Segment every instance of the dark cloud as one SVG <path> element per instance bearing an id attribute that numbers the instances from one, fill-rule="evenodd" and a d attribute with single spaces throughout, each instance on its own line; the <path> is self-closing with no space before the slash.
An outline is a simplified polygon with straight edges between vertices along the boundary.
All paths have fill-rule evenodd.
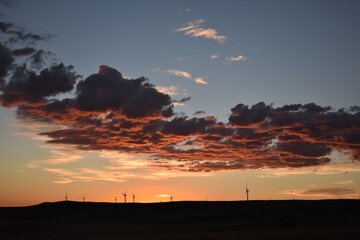
<path id="1" fill-rule="evenodd" d="M 299 155 L 307 157 L 320 157 L 325 156 L 330 153 L 332 149 L 330 148 L 325 144 L 317 143 L 313 143 L 302 141 L 293 141 L 289 142 L 283 141 L 281 143 L 277 144 L 277 146 L 276 150 L 280 152 L 285 152 Z"/>
<path id="2" fill-rule="evenodd" d="M 283 157 L 282 159 L 281 157 L 281 162 L 288 167 L 295 168 L 310 166 L 315 166 L 327 163 L 328 163 L 332 160 L 329 158 L 324 158 L 326 157 L 318 158 L 311 158 L 287 157 Z"/>
<path id="3" fill-rule="evenodd" d="M 5 22 L 0 22 L 0 31 L 3 33 L 8 33 L 10 30 L 14 25 L 13 23 Z"/>
<path id="4" fill-rule="evenodd" d="M 197 111 L 192 115 L 199 115 L 206 114 L 206 112 L 204 111 Z"/>
<path id="5" fill-rule="evenodd" d="M 52 36 L 48 35 L 40 35 L 27 32 L 24 29 L 17 26 L 12 23 L 6 22 L 0 22 L 0 78 L 0 90 L 5 92 L 6 79 L 12 76 L 11 80 L 7 83 L 8 87 L 18 81 L 23 83 L 27 73 L 31 75 L 31 70 L 41 70 L 42 67 L 46 65 L 46 58 L 54 54 L 48 51 L 36 49 L 33 46 L 39 41 L 46 41 Z M 20 97 L 14 97 L 17 93 L 6 92 L 2 96 L 4 99 L 4 95 L 9 95 L 8 98 L 15 98 L 16 102 Z M 17 80 L 15 78 L 21 76 L 21 79 Z M 16 91 L 18 89 L 11 89 Z"/>
<path id="6" fill-rule="evenodd" d="M 136 118 L 158 116 L 170 117 L 173 114 L 172 109 L 172 100 L 170 96 L 159 92 L 151 85 L 145 82 L 148 80 L 143 77 L 136 79 L 129 80 L 122 77 L 121 73 L 115 69 L 102 64 L 99 69 L 99 72 L 90 76 L 83 81 L 80 81 L 76 90 L 77 95 L 75 101 L 76 108 L 85 111 L 105 111 L 109 110 L 116 111 L 120 111 L 130 118 Z"/>
<path id="7" fill-rule="evenodd" d="M 250 125 L 255 123 L 259 123 L 265 120 L 266 118 L 269 114 L 272 108 L 268 105 L 262 102 L 259 103 L 254 105 L 250 108 L 247 105 L 241 104 L 236 105 L 235 107 L 231 109 L 232 113 L 230 117 L 229 118 L 229 122 L 235 125 L 244 126 Z"/>
<path id="8" fill-rule="evenodd" d="M 2 43 L 0 41 L 0 90 L 2 91 L 5 82 L 5 78 L 13 65 L 14 59 L 11 54 L 9 49 Z"/>
<path id="9" fill-rule="evenodd" d="M 32 47 L 23 47 L 25 48 L 16 49 L 11 52 L 13 56 L 21 57 L 22 56 L 27 56 L 33 54 L 36 50 Z"/>
<path id="10" fill-rule="evenodd" d="M 16 43 L 23 44 L 27 44 L 34 45 L 36 42 L 41 41 L 48 41 L 52 36 L 48 34 L 44 35 L 35 34 L 31 33 L 27 33 L 24 29 L 17 27 L 13 27 L 13 25 L 9 26 L 8 28 L 6 24 L 3 32 L 10 35 L 11 36 L 7 39 L 7 43 L 12 44 Z"/>
<path id="11" fill-rule="evenodd" d="M 175 100 L 172 102 L 177 103 L 184 103 L 190 101 L 191 97 L 185 97 L 187 98 L 183 98 L 179 100 Z"/>
<path id="12" fill-rule="evenodd" d="M 2 5 L 6 7 L 12 7 L 17 5 L 15 4 L 19 1 L 17 0 L 0 0 L 0 5 Z"/>
<path id="13" fill-rule="evenodd" d="M 186 136 L 191 135 L 195 135 L 198 133 L 206 133 L 206 130 L 209 125 L 216 123 L 216 119 L 212 117 L 202 118 L 193 118 L 188 120 L 186 117 L 177 117 L 171 120 L 172 121 L 165 122 L 164 126 L 162 130 L 162 133 L 167 134 L 182 135 Z"/>
<path id="14" fill-rule="evenodd" d="M 62 63 L 45 69 L 38 74 L 32 71 L 27 70 L 25 66 L 20 66 L 16 68 L 9 82 L 6 83 L 2 90 L 3 92 L 0 96 L 1 105 L 6 106 L 18 105 L 26 102 L 33 102 L 41 100 L 45 97 L 53 96 L 57 94 L 67 92 L 73 89 L 76 80 L 79 76 L 74 72 L 72 66 L 66 66 Z"/>

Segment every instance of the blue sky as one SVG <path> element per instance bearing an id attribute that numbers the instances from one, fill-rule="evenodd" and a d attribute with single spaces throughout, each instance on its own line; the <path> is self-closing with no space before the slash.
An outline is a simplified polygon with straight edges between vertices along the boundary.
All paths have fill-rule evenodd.
<path id="1" fill-rule="evenodd" d="M 84 79 L 96 72 L 99 66 L 105 64 L 120 70 L 123 75 L 130 78 L 147 77 L 155 86 L 171 89 L 173 98 L 178 100 L 188 97 L 192 98 L 182 106 L 175 106 L 175 112 L 183 112 L 189 117 L 197 111 L 205 111 L 206 115 L 213 116 L 226 123 L 233 107 L 240 103 L 250 106 L 262 101 L 275 107 L 280 107 L 286 104 L 304 104 L 313 102 L 321 106 L 330 106 L 334 109 L 345 108 L 359 104 L 360 77 L 360 3 L 356 1 L 175 1 L 102 1 L 38 0 L 36 1 L 19 1 L 12 7 L 2 7 L 3 19 L 23 27 L 33 33 L 48 33 L 54 35 L 48 42 L 38 42 L 37 47 L 54 52 L 57 61 L 73 65 L 77 73 L 82 75 Z M 37 158 L 43 158 L 49 155 L 49 149 L 38 147 L 38 140 L 13 134 L 17 130 L 14 110 L 1 108 L 1 130 L 11 141 L 25 141 L 24 146 L 35 149 L 32 159 L 23 159 L 23 155 L 11 150 L 12 144 L 6 143 L 3 148 L 7 156 L 17 159 L 15 165 L 9 166 L 3 158 L 3 167 L 25 170 L 26 163 Z M 98 167 L 103 165 L 97 161 L 99 157 L 92 153 L 77 153 L 91 160 Z M 352 178 L 340 178 L 328 182 L 350 181 L 358 187 L 360 183 Z M 196 31 L 211 31 L 207 39 L 204 34 L 194 35 Z M 223 177 L 221 181 L 235 181 L 231 174 Z M 258 179 L 265 174 L 256 172 L 252 177 Z M 307 189 L 310 185 L 300 186 L 296 183 L 297 188 Z M 288 189 L 282 184 L 278 191 L 284 191 Z M 43 178 L 51 182 L 52 174 Z M 1 142 L 9 141 L 2 137 Z M 285 195 L 276 195 L 279 199 Z M 46 145 L 43 139 L 41 145 Z M 183 192 L 184 196 L 191 194 Z M 153 200 L 149 196 L 147 201 Z M 358 165 L 353 167 L 358 170 Z M 72 96 L 68 94 L 62 97 Z"/>

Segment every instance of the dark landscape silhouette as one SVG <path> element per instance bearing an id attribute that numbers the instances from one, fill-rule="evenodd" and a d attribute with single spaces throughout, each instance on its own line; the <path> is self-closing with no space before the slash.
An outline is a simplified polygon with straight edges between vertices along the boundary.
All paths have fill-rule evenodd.
<path id="1" fill-rule="evenodd" d="M 66 201 L 51 203 L 43 203 L 38 205 L 26 207 L 0 207 L 0 239 L 357 239 L 360 232 L 359 226 L 360 222 L 359 214 L 360 200 L 285 200 L 283 201 L 221 201 L 217 202 L 197 201 L 168 202 L 162 203 L 106 203 Z"/>

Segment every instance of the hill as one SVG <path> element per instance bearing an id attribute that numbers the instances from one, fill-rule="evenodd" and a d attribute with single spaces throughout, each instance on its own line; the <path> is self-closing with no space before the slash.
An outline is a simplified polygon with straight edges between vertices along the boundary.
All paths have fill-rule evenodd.
<path id="1" fill-rule="evenodd" d="M 253 201 L 245 202 L 241 201 L 227 202 L 184 202 L 136 204 L 79 202 L 67 201 L 41 204 L 27 207 L 0 207 L 0 239 L 85 239 L 89 240 L 98 239 L 213 239 L 340 239 L 358 239 L 360 235 L 360 200 L 326 200 L 310 201 L 292 200 L 290 201 Z"/>

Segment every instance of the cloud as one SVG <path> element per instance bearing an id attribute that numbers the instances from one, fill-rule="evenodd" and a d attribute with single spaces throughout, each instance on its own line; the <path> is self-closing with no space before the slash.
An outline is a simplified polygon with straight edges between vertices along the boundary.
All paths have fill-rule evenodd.
<path id="1" fill-rule="evenodd" d="M 192 97 L 185 97 L 187 98 L 183 98 L 179 100 L 174 100 L 173 102 L 174 106 L 185 106 L 185 103 L 189 101 L 191 98 Z"/>
<path id="2" fill-rule="evenodd" d="M 352 180 L 348 180 L 344 181 L 339 181 L 333 182 L 333 184 L 342 185 L 354 184 L 354 181 Z"/>
<path id="3" fill-rule="evenodd" d="M 16 49 L 12 50 L 12 55 L 17 56 L 27 56 L 33 54 L 36 50 L 34 48 L 30 47 L 23 47 L 25 48 Z"/>
<path id="4" fill-rule="evenodd" d="M 170 194 L 158 194 L 153 197 L 160 198 L 169 198 L 170 196 Z"/>
<path id="5" fill-rule="evenodd" d="M 0 92 L 0 104 L 7 107 L 29 103 L 45 101 L 44 98 L 71 91 L 74 87 L 75 82 L 80 76 L 74 71 L 72 66 L 66 66 L 62 63 L 58 64 L 51 64 L 50 68 L 40 69 L 46 64 L 45 59 L 53 53 L 41 49 L 37 49 L 33 46 L 39 41 L 46 41 L 52 36 L 48 35 L 42 35 L 30 33 L 12 23 L 4 22 L 0 22 L 0 31 L 2 39 L 4 39 L 0 45 Z"/>
<path id="6" fill-rule="evenodd" d="M 190 73 L 184 71 L 178 70 L 164 70 L 161 72 L 167 73 L 178 76 L 187 78 L 192 79 L 192 77 Z"/>
<path id="7" fill-rule="evenodd" d="M 240 55 L 241 56 L 233 57 L 228 57 L 227 60 L 229 60 L 231 62 L 236 62 L 243 61 L 247 60 L 247 57 Z"/>
<path id="8" fill-rule="evenodd" d="M 287 190 L 283 191 L 283 195 L 284 194 L 299 196 L 310 196 L 314 197 L 335 198 L 353 198 L 357 197 L 358 189 L 337 188 L 323 188 L 325 189 L 320 189 L 300 190 Z"/>
<path id="9" fill-rule="evenodd" d="M 154 71 L 160 71 L 166 73 L 167 73 L 178 76 L 183 77 L 190 79 L 193 79 L 192 75 L 189 73 L 184 71 L 178 70 L 168 70 L 154 69 Z M 200 77 L 196 77 L 195 79 L 194 77 L 194 82 L 196 83 L 205 85 L 209 83 L 204 80 L 204 79 Z M 161 86 L 160 89 L 162 89 Z"/>
<path id="10" fill-rule="evenodd" d="M 260 178 L 280 177 L 292 175 L 310 175 L 308 174 L 317 175 L 343 175 L 349 173 L 355 173 L 360 172 L 359 165 L 351 162 L 346 159 L 339 161 L 338 156 L 337 158 L 328 163 L 323 165 L 302 167 L 300 168 L 289 168 L 269 169 L 262 172 L 266 174 L 260 176 Z"/>
<path id="11" fill-rule="evenodd" d="M 1 0 L 0 3 L 0 5 L 3 5 L 5 7 L 12 7 L 17 5 L 18 0 Z"/>
<path id="12" fill-rule="evenodd" d="M 177 95 L 177 92 L 176 92 L 178 88 L 175 86 L 167 86 L 169 87 L 163 86 L 155 86 L 156 90 L 160 92 L 161 93 L 166 94 L 171 96 L 176 95 Z"/>
<path id="13" fill-rule="evenodd" d="M 129 118 L 115 111 L 105 112 L 77 110 L 48 105 L 42 110 L 38 108 L 20 108 L 19 116 L 29 116 L 33 119 L 44 119 L 65 124 L 71 123 L 68 128 L 40 133 L 52 139 L 48 143 L 59 144 L 71 144 L 83 151 L 118 151 L 122 153 L 137 154 L 148 154 L 149 159 L 154 159 L 152 166 L 167 169 L 189 172 L 203 172 L 254 169 L 285 169 L 289 168 L 304 169 L 296 174 L 312 172 L 316 169 L 316 174 L 337 174 L 341 171 L 348 172 L 352 169 L 356 170 L 356 166 L 352 166 L 331 168 L 333 151 L 343 151 L 347 159 L 359 160 L 358 153 L 360 144 L 357 139 L 358 112 L 333 111 L 326 107 L 310 104 L 274 108 L 261 102 L 250 107 L 240 103 L 232 109 L 228 124 L 221 123 L 211 116 L 188 118 L 187 116 L 175 117 L 171 119 L 161 118 Z M 182 103 L 188 100 L 188 98 L 178 101 L 172 101 Z M 284 173 L 278 172 L 279 176 Z"/>
<path id="14" fill-rule="evenodd" d="M 27 167 L 33 168 L 38 167 L 42 165 L 60 165 L 68 163 L 77 161 L 83 158 L 83 156 L 79 154 L 73 149 L 63 147 L 60 149 L 52 149 L 51 152 L 52 156 L 45 158 L 37 160 L 32 161 L 27 164 Z"/>
<path id="15" fill-rule="evenodd" d="M 207 82 L 202 78 L 198 77 L 194 79 L 195 82 L 199 84 L 204 84 L 205 85 L 209 83 Z"/>
<path id="16" fill-rule="evenodd" d="M 28 102 L 35 102 L 43 100 L 43 98 L 71 91 L 74 87 L 75 82 L 79 77 L 73 70 L 73 66 L 66 66 L 62 63 L 45 69 L 38 74 L 33 71 L 29 71 L 23 65 L 16 68 L 9 82 L 3 85 L 2 92 L 3 92 L 0 96 L 0 101 L 3 106 L 10 106 L 17 105 Z"/>
<path id="17" fill-rule="evenodd" d="M 179 61 L 183 61 L 187 58 L 183 57 L 174 57 L 174 60 Z"/>
<path id="18" fill-rule="evenodd" d="M 7 47 L 1 42 L 0 43 L 0 90 L 4 90 L 3 89 L 5 82 L 5 78 L 10 70 L 14 62 L 14 58 L 11 53 L 11 50 Z M 0 26 L 1 28 L 1 24 Z"/>
<path id="19" fill-rule="evenodd" d="M 184 32 L 185 35 L 189 35 L 193 37 L 203 37 L 205 38 L 214 40 L 222 44 L 224 43 L 227 38 L 226 36 L 220 35 L 218 34 L 216 29 L 209 28 L 205 28 L 199 27 L 205 22 L 202 18 L 193 22 L 190 22 L 185 25 L 187 26 L 180 28 L 174 30 L 177 32 Z"/>
<path id="20" fill-rule="evenodd" d="M 199 115 L 206 114 L 205 111 L 197 111 L 192 115 Z"/>
<path id="21" fill-rule="evenodd" d="M 220 55 L 212 55 L 209 57 L 213 60 L 220 57 L 218 56 Z"/>
<path id="22" fill-rule="evenodd" d="M 15 66 L 13 60 L 21 55 L 32 56 L 31 49 L 20 47 L 13 48 L 1 44 L 0 52 L 5 58 L 0 68 L 3 80 L 1 84 L 1 104 L 6 107 L 17 106 L 17 117 L 31 126 L 44 124 L 54 126 L 47 129 L 36 128 L 38 135 L 54 146 L 72 146 L 75 152 L 58 149 L 53 151 L 54 157 L 43 159 L 37 166 L 57 171 L 62 178 L 60 182 L 83 180 L 89 181 L 103 178 L 113 181 L 123 181 L 127 179 L 116 175 L 117 170 L 107 169 L 96 170 L 88 168 L 65 174 L 61 169 L 68 163 L 80 159 L 76 151 L 85 152 L 100 152 L 107 151 L 118 152 L 122 154 L 145 155 L 150 167 L 184 173 L 201 173 L 253 169 L 289 169 L 316 170 L 318 175 L 339 173 L 328 167 L 334 162 L 333 152 L 343 152 L 347 161 L 352 160 L 354 163 L 360 160 L 360 107 L 354 106 L 348 109 L 334 110 L 330 107 L 316 105 L 315 103 L 286 105 L 275 108 L 262 102 L 249 106 L 241 102 L 232 108 L 227 123 L 220 122 L 213 116 L 197 116 L 190 118 L 184 114 L 174 114 L 173 109 L 175 104 L 183 104 L 190 99 L 173 100 L 170 95 L 174 87 L 163 88 L 154 86 L 144 77 L 133 79 L 125 78 L 119 70 L 102 64 L 97 72 L 81 80 L 72 67 L 59 64 L 37 71 L 26 68 L 21 65 Z M 35 36 L 24 33 L 11 33 L 13 25 L 2 23 L 0 27 L 0 31 L 13 37 L 22 38 L 31 43 Z M 204 79 L 192 77 L 190 73 L 178 70 L 165 70 L 164 72 L 191 79 L 204 84 Z M 183 31 L 198 29 L 203 19 L 188 25 Z M 58 93 L 67 93 L 67 98 L 57 98 Z M 124 176 L 132 177 L 133 173 L 126 170 Z M 343 171 L 348 172 L 352 168 L 346 167 Z M 326 172 L 317 169 L 329 168 Z M 75 92 L 71 92 L 77 82 Z M 357 171 L 355 163 L 353 168 Z"/>
<path id="23" fill-rule="evenodd" d="M 185 13 L 190 13 L 192 10 L 189 8 L 182 10 L 179 11 L 180 14 Z"/>
<path id="24" fill-rule="evenodd" d="M 151 85 L 147 83 L 144 77 L 130 80 L 124 79 L 119 71 L 106 65 L 102 65 L 99 69 L 98 73 L 90 75 L 89 77 L 84 80 L 79 82 L 77 86 L 77 96 L 75 100 L 75 107 L 80 110 L 85 111 L 100 111 L 117 110 L 129 117 L 136 118 L 161 115 L 166 116 L 171 116 L 172 112 L 171 105 L 171 98 L 167 95 L 158 91 Z"/>

